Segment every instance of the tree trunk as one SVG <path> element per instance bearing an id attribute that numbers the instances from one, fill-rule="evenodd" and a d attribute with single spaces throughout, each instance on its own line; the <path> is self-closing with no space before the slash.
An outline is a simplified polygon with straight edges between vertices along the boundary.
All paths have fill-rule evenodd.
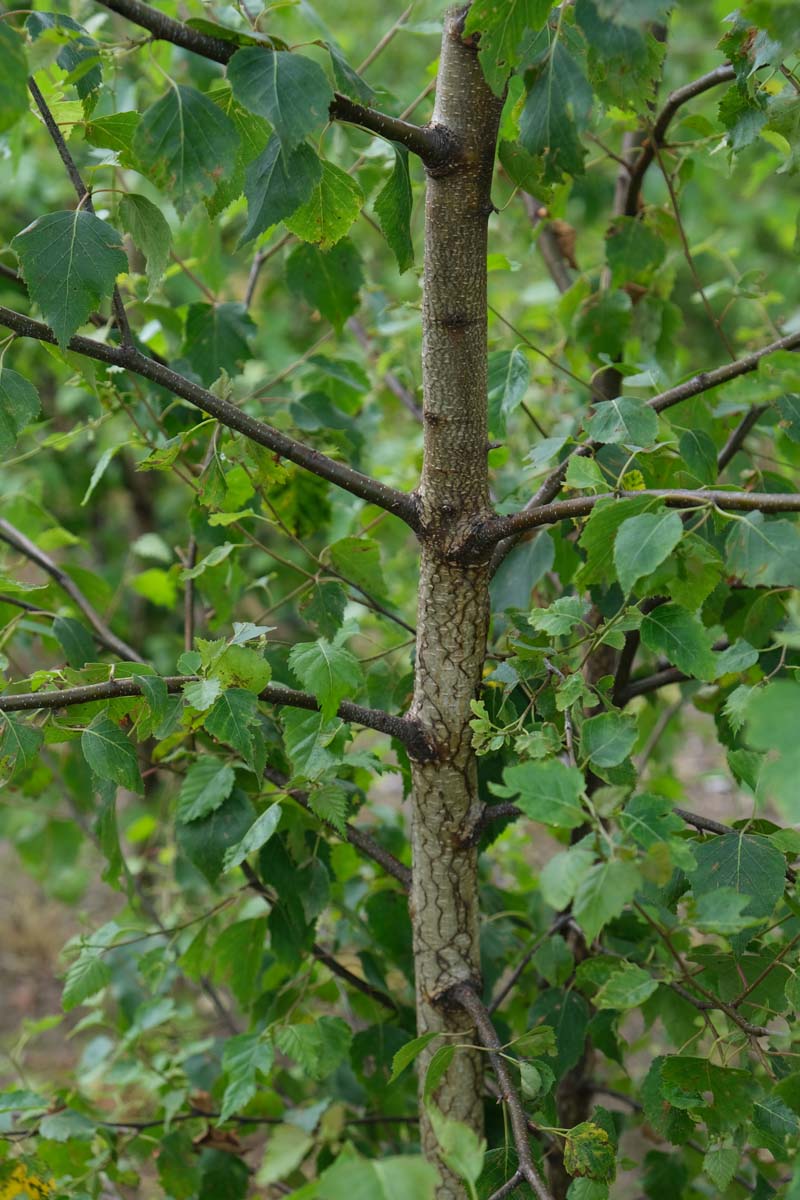
<path id="1" fill-rule="evenodd" d="M 489 562 L 460 562 L 457 548 L 474 521 L 489 509 L 487 450 L 486 244 L 495 143 L 502 102 L 486 86 L 477 56 L 477 47 L 463 37 L 464 7 L 446 16 L 433 122 L 449 131 L 454 149 L 451 162 L 428 172 L 423 307 L 424 463 L 419 494 L 421 546 L 416 673 L 413 713 L 432 733 L 438 753 L 434 761 L 413 764 L 413 884 L 411 898 L 419 1033 L 438 1031 L 459 1035 L 453 1041 L 473 1042 L 471 1022 L 461 1010 L 440 1004 L 440 998 L 455 983 L 480 978 L 477 879 L 477 851 L 463 842 L 479 806 L 475 755 L 471 747 L 470 704 L 480 687 L 488 622 Z M 480 1135 L 483 1130 L 481 1053 L 460 1048 L 431 1098 L 445 1116 L 465 1122 Z M 424 1152 L 438 1164 L 442 1177 L 439 1200 L 461 1200 L 465 1193 L 462 1182 L 438 1161 L 436 1141 L 421 1096 L 427 1067 L 438 1041 L 419 1060 L 421 1135 Z"/>

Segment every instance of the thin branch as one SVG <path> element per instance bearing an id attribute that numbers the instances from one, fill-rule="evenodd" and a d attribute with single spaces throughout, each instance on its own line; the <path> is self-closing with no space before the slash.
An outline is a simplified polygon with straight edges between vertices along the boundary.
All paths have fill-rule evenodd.
<path id="1" fill-rule="evenodd" d="M 325 822 L 330 828 L 365 856 L 375 862 L 400 883 L 405 891 L 409 891 L 411 884 L 411 870 L 403 864 L 393 855 L 382 846 L 367 832 L 349 823 L 344 824 L 344 831 L 333 826 L 329 822 Z M 264 771 L 264 777 L 281 789 L 286 790 L 288 795 L 309 812 L 313 812 L 308 799 L 308 793 L 297 789 L 286 789 L 287 778 L 274 768 L 267 766 Z"/>
<path id="2" fill-rule="evenodd" d="M 496 993 L 488 1007 L 488 1012 L 491 1016 L 500 1006 L 516 985 L 523 972 L 540 947 L 562 928 L 570 923 L 572 914 L 561 914 L 553 921 L 545 932 L 534 941 L 510 975 L 505 983 Z"/>
<path id="3" fill-rule="evenodd" d="M 503 517 L 496 517 L 486 521 L 472 536 L 464 549 L 467 554 L 485 548 L 509 536 L 567 519 L 572 519 L 588 515 L 601 500 L 646 497 L 663 502 L 668 507 L 683 509 L 710 504 L 724 511 L 759 511 L 767 513 L 800 511 L 800 493 L 773 493 L 727 492 L 719 490 L 657 489 L 644 489 L 637 492 L 623 492 L 605 493 L 593 496 L 580 496 L 528 509 Z"/>
<path id="4" fill-rule="evenodd" d="M 0 695 L 0 712 L 31 711 L 68 707 L 73 705 L 125 697 L 136 697 L 142 695 L 142 687 L 136 679 L 114 679 L 103 682 L 56 690 Z M 424 729 L 413 720 L 344 701 L 337 708 L 337 715 L 343 720 L 390 735 L 403 743 L 412 754 L 425 760 L 434 753 Z M 298 708 L 310 711 L 319 711 L 319 703 L 313 695 L 278 684 L 269 684 L 258 694 L 261 701 L 281 706 Z M 174 694 L 180 692 L 184 686 L 197 681 L 199 677 L 195 675 L 162 677 L 168 692 Z M 0 519 L 0 537 L 5 523 Z"/>
<path id="5" fill-rule="evenodd" d="M 59 127 L 54 118 L 39 88 L 32 77 L 28 79 L 28 86 L 46 127 L 63 163 L 81 205 L 91 214 L 95 214 L 92 197 L 81 176 Z M 112 295 L 112 304 L 123 345 L 129 346 L 133 345 L 133 339 L 126 311 L 118 288 L 115 283 Z"/>
<path id="6" fill-rule="evenodd" d="M 772 959 L 742 991 L 738 996 L 731 1001 L 731 1008 L 737 1008 L 745 1000 L 800 941 L 800 933 L 797 933 L 776 953 Z"/>
<path id="7" fill-rule="evenodd" d="M 742 375 L 755 371 L 764 357 L 781 350 L 792 350 L 800 347 L 800 330 L 777 340 L 733 362 L 710 371 L 699 373 L 688 380 L 653 397 L 647 401 L 648 405 L 659 413 L 685 400 L 706 392 Z"/>
<path id="8" fill-rule="evenodd" d="M 538 249 L 552 280 L 559 292 L 563 294 L 570 288 L 572 281 L 568 272 L 568 266 L 559 248 L 558 241 L 551 228 L 546 225 L 542 228 L 536 243 Z M 543 213 L 547 211 L 536 198 L 526 192 L 522 192 L 522 198 L 526 212 L 532 228 L 535 229 L 544 219 Z"/>
<path id="9" fill-rule="evenodd" d="M 625 215 L 636 216 L 638 211 L 640 194 L 644 176 L 656 153 L 656 149 L 663 144 L 666 132 L 672 120 L 680 107 L 697 96 L 725 82 L 735 79 L 735 72 L 732 66 L 726 64 L 718 68 L 672 92 L 654 122 L 649 135 L 644 142 L 639 155 L 631 166 L 624 208 Z"/>
<path id="10" fill-rule="evenodd" d="M 746 412 L 728 438 L 717 457 L 717 468 L 718 474 L 724 470 L 736 454 L 742 447 L 748 435 L 758 422 L 761 417 L 767 410 L 768 405 L 756 405 Z"/>
<path id="11" fill-rule="evenodd" d="M 694 996 L 682 985 L 672 982 L 669 987 L 700 1012 L 709 1012 L 718 1011 L 723 1013 L 731 1019 L 747 1036 L 758 1037 L 769 1036 L 770 1031 L 766 1027 L 753 1025 L 742 1018 L 732 1010 L 730 1006 L 704 989 L 699 989 L 711 998 L 705 1000 L 701 1000 Z M 695 981 L 694 986 L 699 987 Z"/>
<path id="12" fill-rule="evenodd" d="M 196 384 L 165 365 L 156 362 L 132 346 L 111 346 L 76 334 L 70 341 L 68 348 L 79 354 L 125 369 L 162 387 L 246 437 L 348 492 L 397 516 L 416 530 L 419 526 L 416 503 L 412 495 L 388 486 L 248 415 L 231 402 Z M 55 334 L 48 326 L 0 305 L 0 324 L 19 334 L 49 344 L 57 344 Z"/>
<path id="13" fill-rule="evenodd" d="M 95 1119 L 92 1123 L 101 1128 L 117 1130 L 145 1131 L 162 1127 L 167 1123 L 172 1124 L 184 1123 L 196 1120 L 219 1121 L 221 1112 L 197 1107 L 188 1112 L 145 1120 L 112 1121 Z M 377 1113 L 359 1117 L 345 1118 L 344 1123 L 348 1126 L 358 1126 L 384 1124 L 417 1124 L 419 1119 L 415 1116 L 393 1115 Z M 235 1114 L 230 1114 L 224 1122 L 247 1126 L 270 1126 L 284 1124 L 285 1116 L 250 1116 Z M 3 1135 L 17 1138 L 35 1135 L 36 1129 L 32 1127 L 24 1129 L 8 1131 Z"/>
<path id="14" fill-rule="evenodd" d="M 631 700 L 638 696 L 645 695 L 672 684 L 686 682 L 691 678 L 674 666 L 670 666 L 643 677 L 633 679 L 624 687 L 614 694 L 614 702 L 619 707 L 623 707 Z"/>
<path id="15" fill-rule="evenodd" d="M 509 1180 L 489 1196 L 489 1200 L 504 1200 L 505 1197 L 511 1196 L 514 1191 L 524 1180 L 524 1176 L 521 1170 L 517 1170 Z"/>
<path id="16" fill-rule="evenodd" d="M 480 1042 L 488 1052 L 493 1071 L 500 1088 L 500 1097 L 507 1107 L 519 1164 L 518 1169 L 533 1191 L 538 1200 L 554 1200 L 534 1164 L 528 1136 L 528 1122 L 519 1093 L 513 1083 L 503 1053 L 503 1046 L 497 1034 L 488 1011 L 474 986 L 466 981 L 450 987 L 445 998 L 456 1003 L 465 1010 L 474 1023 Z"/>
<path id="17" fill-rule="evenodd" d="M 46 572 L 73 601 L 87 619 L 98 642 L 121 659 L 141 663 L 146 661 L 137 651 L 115 635 L 81 590 L 64 570 L 20 531 L 5 519 L 0 518 L 0 539 L 12 547 Z"/>
<path id="18" fill-rule="evenodd" d="M 336 960 L 331 953 L 314 943 L 311 948 L 312 956 L 334 974 L 356 990 L 367 996 L 375 1002 L 395 1013 L 398 1009 L 398 1005 L 389 995 L 355 974 Z M 248 862 L 244 861 L 241 865 L 241 869 L 247 881 L 249 887 L 267 901 L 270 905 L 274 905 L 276 901 L 275 893 L 264 884 Z"/>
<path id="19" fill-rule="evenodd" d="M 430 167 L 442 166 L 451 161 L 456 150 L 447 129 L 429 126 L 418 126 L 367 107 L 336 92 L 329 110 L 330 119 L 356 125 L 369 132 L 405 146 Z M 225 65 L 241 47 L 237 42 L 224 40 L 201 32 L 167 16 L 139 0 L 98 0 L 101 6 L 122 16 L 150 32 L 154 38 L 167 41 L 215 62 Z"/>

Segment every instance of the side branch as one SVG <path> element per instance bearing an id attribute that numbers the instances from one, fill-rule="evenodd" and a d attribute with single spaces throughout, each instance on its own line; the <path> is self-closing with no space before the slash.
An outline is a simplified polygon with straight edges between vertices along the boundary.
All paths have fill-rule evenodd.
<path id="1" fill-rule="evenodd" d="M 465 981 L 454 985 L 447 993 L 445 999 L 454 1002 L 464 1009 L 474 1023 L 480 1042 L 487 1051 L 500 1091 L 500 1097 L 507 1106 L 519 1165 L 518 1172 L 531 1188 L 538 1200 L 553 1200 L 552 1196 L 535 1167 L 530 1147 L 527 1119 L 518 1090 L 514 1085 L 503 1052 L 503 1046 L 496 1032 L 488 1011 L 474 986 Z"/>
<path id="2" fill-rule="evenodd" d="M 744 374 L 755 371 L 764 357 L 781 350 L 793 350 L 800 347 L 800 332 L 794 332 L 737 360 L 710 371 L 699 373 L 688 380 L 649 399 L 646 404 L 659 413 L 684 400 L 706 392 Z"/>
<path id="3" fill-rule="evenodd" d="M 79 354 L 125 369 L 166 389 L 230 428 L 344 490 L 399 517 L 415 530 L 419 529 L 416 505 L 412 495 L 390 487 L 316 450 L 245 413 L 233 403 L 194 383 L 165 365 L 156 362 L 132 346 L 111 346 L 77 335 L 70 340 L 69 349 Z M 20 336 L 55 345 L 57 340 L 49 326 L 0 305 L 0 323 Z"/>
<path id="4" fill-rule="evenodd" d="M 135 678 L 119 679 L 58 690 L 47 690 L 36 692 L 0 695 L 0 712 L 27 711 L 62 708 L 85 703 L 142 695 L 142 686 Z M 404 744 L 412 755 L 424 761 L 432 756 L 434 752 L 423 728 L 411 719 L 392 715 L 382 710 L 372 709 L 343 700 L 336 713 L 342 720 L 363 726 L 389 735 Z M 279 684 L 269 684 L 258 694 L 261 701 L 283 707 L 293 707 L 311 711 L 319 711 L 319 704 L 314 696 Z M 197 682 L 199 677 L 194 675 L 161 677 L 169 693 L 179 693 L 185 685 Z"/>
<path id="5" fill-rule="evenodd" d="M 336 91 L 329 110 L 330 119 L 356 125 L 367 131 L 403 145 L 418 156 L 428 167 L 441 166 L 452 157 L 454 148 L 446 130 L 434 127 L 424 127 L 387 115 L 352 100 Z M 150 32 L 154 39 L 166 41 L 223 65 L 227 64 L 240 47 L 240 43 L 206 34 L 163 14 L 140 0 L 98 0 L 101 6 L 114 12 Z"/>
<path id="6" fill-rule="evenodd" d="M 667 507 L 685 509 L 710 504 L 724 511 L 757 511 L 768 513 L 800 511 L 800 493 L 770 493 L 728 492 L 717 490 L 646 489 L 634 492 L 614 492 L 591 496 L 581 496 L 523 510 L 505 517 L 493 518 L 474 534 L 462 552 L 471 556 L 510 536 L 520 534 L 541 526 L 588 515 L 599 501 L 610 499 L 629 499 L 647 497 L 664 503 Z"/>
<path id="7" fill-rule="evenodd" d="M 646 171 L 656 156 L 657 148 L 663 145 L 666 132 L 672 120 L 680 107 L 695 97 L 725 82 L 735 79 L 735 72 L 732 66 L 725 64 L 672 92 L 657 117 L 648 136 L 643 143 L 641 151 L 631 168 L 624 205 L 624 214 L 628 216 L 637 216 L 640 192 Z"/>

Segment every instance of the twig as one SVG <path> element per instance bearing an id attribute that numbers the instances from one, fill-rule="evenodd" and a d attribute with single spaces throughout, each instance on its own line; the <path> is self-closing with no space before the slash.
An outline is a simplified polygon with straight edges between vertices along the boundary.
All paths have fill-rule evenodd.
<path id="1" fill-rule="evenodd" d="M 69 348 L 79 354 L 120 367 L 165 388 L 228 427 L 348 492 L 397 516 L 413 528 L 418 528 L 417 506 L 413 496 L 388 486 L 248 415 L 231 402 L 196 384 L 165 365 L 156 362 L 132 346 L 110 346 L 76 334 L 70 341 Z M 56 345 L 56 335 L 48 326 L 0 305 L 0 324 L 15 331 L 17 335 Z"/>
<path id="2" fill-rule="evenodd" d="M 137 651 L 115 635 L 95 609 L 81 590 L 64 570 L 20 531 L 5 519 L 0 518 L 0 538 L 46 572 L 73 601 L 87 619 L 97 640 L 120 659 L 141 663 L 146 661 Z"/>
<path id="3" fill-rule="evenodd" d="M 755 405 L 744 415 L 730 435 L 717 457 L 717 468 L 718 474 L 724 470 L 736 454 L 742 447 L 749 433 L 755 427 L 761 416 L 767 411 L 768 405 Z"/>
<path id="4" fill-rule="evenodd" d="M 497 1034 L 488 1011 L 474 986 L 466 981 L 451 987 L 446 994 L 446 999 L 455 1002 L 466 1011 L 475 1024 L 479 1040 L 488 1053 L 492 1068 L 500 1088 L 501 1098 L 508 1110 L 519 1165 L 518 1171 L 530 1186 L 538 1200 L 553 1200 L 552 1195 L 534 1165 L 528 1137 L 528 1121 L 518 1092 L 513 1083 L 503 1055 L 503 1047 Z"/>
<path id="5" fill-rule="evenodd" d="M 565 260 L 559 248 L 557 239 L 551 228 L 545 225 L 539 235 L 536 245 L 558 291 L 563 294 L 571 287 L 571 281 Z M 539 201 L 527 192 L 521 192 L 522 198 L 527 215 L 534 230 L 545 219 L 542 215 L 543 207 Z"/>
<path id="6" fill-rule="evenodd" d="M 496 993 L 488 1007 L 488 1012 L 491 1016 L 500 1006 L 516 985 L 523 972 L 541 946 L 562 928 L 571 922 L 571 914 L 561 914 L 552 922 L 547 930 L 538 938 L 534 942 L 514 969 L 506 982 Z"/>
<path id="7" fill-rule="evenodd" d="M 516 1188 L 524 1181 L 524 1175 L 519 1168 L 509 1180 L 489 1196 L 489 1200 L 500 1200 L 511 1195 Z"/>

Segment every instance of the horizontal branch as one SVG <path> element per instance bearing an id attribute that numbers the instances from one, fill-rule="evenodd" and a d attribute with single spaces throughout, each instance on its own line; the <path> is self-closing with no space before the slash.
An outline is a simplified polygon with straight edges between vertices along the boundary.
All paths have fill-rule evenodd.
<path id="1" fill-rule="evenodd" d="M 411 870 L 401 862 L 365 831 L 349 823 L 344 824 L 344 833 L 328 822 L 324 822 L 340 836 L 366 857 L 370 858 L 400 883 L 405 891 L 409 891 L 411 884 Z M 281 789 L 286 790 L 287 779 L 283 774 L 274 768 L 267 766 L 264 771 L 264 777 Z M 286 793 L 307 811 L 312 812 L 308 799 L 308 793 L 298 789 L 289 789 Z"/>
<path id="2" fill-rule="evenodd" d="M 59 565 L 7 520 L 0 518 L 0 539 L 12 547 L 46 572 L 71 599 L 84 615 L 89 623 L 96 639 L 100 644 L 123 660 L 141 663 L 146 662 L 137 651 L 115 635 L 72 579 Z"/>
<path id="3" fill-rule="evenodd" d="M 359 126 L 364 130 L 405 146 L 429 167 L 440 165 L 452 157 L 454 148 L 446 130 L 437 127 L 419 126 L 372 109 L 336 92 L 329 109 L 329 119 Z M 162 13 L 139 0 L 98 0 L 101 6 L 114 12 L 150 32 L 155 39 L 166 41 L 225 66 L 241 46 L 237 41 L 219 38 L 199 31 Z"/>
<path id="4" fill-rule="evenodd" d="M 674 666 L 669 666 L 642 677 L 630 680 L 627 685 L 614 693 L 614 702 L 620 707 L 624 707 L 628 702 L 636 697 L 649 694 L 671 684 L 686 682 L 691 678 Z"/>
<path id="5" fill-rule="evenodd" d="M 462 982 L 451 987 L 444 998 L 459 1005 L 469 1016 L 474 1023 L 480 1044 L 487 1050 L 494 1074 L 499 1086 L 501 1099 L 507 1107 L 518 1161 L 518 1172 L 529 1185 L 538 1200 L 554 1200 L 534 1164 L 528 1134 L 528 1122 L 519 1093 L 512 1080 L 502 1045 L 495 1029 L 490 1015 L 475 987 L 470 982 Z"/>
<path id="6" fill-rule="evenodd" d="M 132 346 L 112 346 L 76 334 L 70 341 L 69 349 L 78 354 L 125 369 L 173 393 L 230 428 L 308 471 L 348 492 L 397 516 L 414 529 L 418 528 L 417 507 L 412 495 L 390 487 L 339 462 L 245 413 L 234 404 L 150 358 Z M 55 345 L 57 340 L 49 326 L 0 305 L 0 324 L 22 336 Z"/>
<path id="7" fill-rule="evenodd" d="M 741 358 L 712 370 L 698 373 L 683 383 L 669 389 L 647 400 L 647 405 L 659 413 L 680 402 L 713 389 L 742 375 L 755 371 L 764 357 L 779 351 L 796 350 L 800 345 L 800 330 L 777 340 Z"/>
<path id="8" fill-rule="evenodd" d="M 588 515 L 600 500 L 616 499 L 620 500 L 647 497 L 662 502 L 668 507 L 682 509 L 710 504 L 724 511 L 757 511 L 767 513 L 800 511 L 800 493 L 772 493 L 728 492 L 720 490 L 646 489 L 634 492 L 605 493 L 594 496 L 580 496 L 528 509 L 503 517 L 493 518 L 475 532 L 463 551 L 469 555 L 512 535 L 523 533 L 541 526 Z"/>
<path id="9" fill-rule="evenodd" d="M 29 711 L 60 708 L 118 698 L 142 696 L 142 687 L 136 679 L 120 679 L 56 690 L 0 695 L 0 712 Z M 424 759 L 431 757 L 432 749 L 422 727 L 412 720 L 344 701 L 337 708 L 337 715 L 343 720 L 390 735 L 405 745 L 411 754 Z M 319 712 L 319 705 L 315 696 L 278 684 L 269 684 L 257 696 L 261 701 L 284 707 L 292 707 Z M 186 685 L 198 681 L 199 677 L 195 675 L 161 677 L 169 693 L 176 694 Z"/>

